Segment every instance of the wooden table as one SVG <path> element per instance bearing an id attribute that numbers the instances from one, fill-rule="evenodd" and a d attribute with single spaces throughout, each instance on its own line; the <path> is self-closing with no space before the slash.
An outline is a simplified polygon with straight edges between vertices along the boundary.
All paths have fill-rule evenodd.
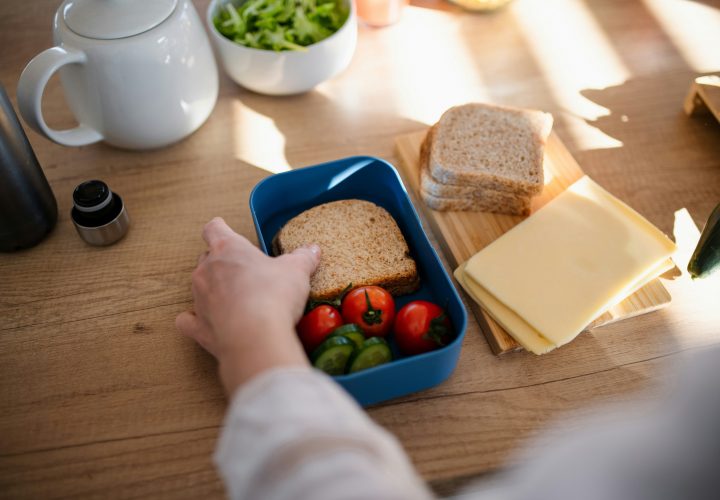
<path id="1" fill-rule="evenodd" d="M 357 154 L 372 154 L 396 161 L 393 136 L 422 129 L 449 106 L 477 99 L 544 109 L 555 114 L 555 129 L 587 173 L 679 241 L 678 267 L 684 268 L 700 227 L 720 198 L 720 126 L 709 118 L 686 118 L 682 101 L 693 77 L 720 69 L 720 13 L 710 2 L 599 0 L 519 0 L 494 15 L 472 15 L 435 0 L 425 0 L 406 10 L 400 23 L 386 29 L 361 28 L 354 62 L 346 72 L 305 95 L 277 99 L 253 94 L 222 78 L 219 102 L 207 123 L 190 138 L 166 149 L 142 153 L 123 151 L 103 145 L 69 149 L 28 133 L 57 197 L 61 216 L 52 236 L 32 250 L 0 257 L 0 497 L 220 497 L 223 491 L 210 460 L 226 406 L 212 358 L 174 330 L 174 317 L 190 305 L 190 273 L 203 246 L 199 234 L 204 221 L 222 214 L 238 232 L 255 239 L 248 207 L 249 190 L 269 173 Z M 585 334 L 571 344 L 541 358 L 521 353 L 495 358 L 474 321 L 470 323 L 458 368 L 450 380 L 436 388 L 370 409 L 370 416 L 399 437 L 420 472 L 440 492 L 451 491 L 465 480 L 514 462 L 518 448 L 549 420 L 572 411 L 563 421 L 569 429 L 596 404 L 647 398 L 637 390 L 655 387 L 680 353 L 720 342 L 717 282 L 693 283 L 685 275 L 665 283 L 675 299 L 669 308 Z M 51 44 L 51 19 L 58 2 L 5 0 L 0 5 L 0 80 L 14 99 L 16 82 L 27 60 Z M 101 178 L 124 197 L 134 225 L 123 242 L 108 248 L 89 248 L 77 236 L 69 218 L 72 187 L 89 178 Z M 73 124 L 56 81 L 46 92 L 44 110 L 56 127 Z M 202 13 L 208 2 L 196 2 Z"/>

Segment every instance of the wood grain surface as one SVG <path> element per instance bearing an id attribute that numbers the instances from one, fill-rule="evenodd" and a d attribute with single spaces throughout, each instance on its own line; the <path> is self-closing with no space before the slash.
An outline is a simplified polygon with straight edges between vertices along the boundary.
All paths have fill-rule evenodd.
<path id="1" fill-rule="evenodd" d="M 482 212 L 460 211 L 435 211 L 420 201 L 419 205 L 453 268 L 457 267 L 522 221 L 526 217 Z M 531 214 L 538 210 L 583 176 L 584 172 L 572 157 L 556 134 L 551 134 L 545 147 L 544 170 L 546 183 L 541 194 L 532 199 Z M 658 278 L 653 280 L 593 320 L 585 331 L 657 310 L 669 304 L 671 297 Z M 396 146 L 400 161 L 399 166 L 405 182 L 420 200 L 420 148 L 427 130 L 396 137 Z M 483 308 L 466 294 L 467 300 L 494 354 L 504 354 L 522 348 Z"/>
<path id="2" fill-rule="evenodd" d="M 360 28 L 358 46 L 349 69 L 305 95 L 277 98 L 244 91 L 223 75 L 218 103 L 208 121 L 192 136 L 163 150 L 126 152 L 101 144 L 73 149 L 56 145 L 31 132 L 27 133 L 59 202 L 60 218 L 48 240 L 28 251 L 0 256 L 0 492 L 3 498 L 222 498 L 223 490 L 210 459 L 227 404 L 219 385 L 214 360 L 176 332 L 173 318 L 191 305 L 190 274 L 204 246 L 199 234 L 204 223 L 219 214 L 238 232 L 256 241 L 247 201 L 251 188 L 270 173 L 357 154 L 377 155 L 395 163 L 394 137 L 423 129 L 450 106 L 476 100 L 543 109 L 555 115 L 555 130 L 584 171 L 678 241 L 677 265 L 683 270 L 702 225 L 720 198 L 720 125 L 709 115 L 686 116 L 681 107 L 691 82 L 699 75 L 720 71 L 718 2 L 647 0 L 516 0 L 495 14 L 475 15 L 438 0 L 425 0 L 404 10 L 400 23 L 383 29 Z M 470 322 L 457 369 L 444 385 L 367 410 L 371 417 L 399 438 L 419 471 L 440 492 L 450 492 L 458 483 L 521 460 L 520 451 L 545 424 L 558 418 L 570 429 L 598 404 L 647 399 L 684 352 L 719 344 L 718 286 L 712 282 L 693 282 L 684 274 L 662 282 L 674 298 L 669 308 L 604 327 L 601 335 L 586 334 L 564 348 L 539 358 L 523 352 L 500 358 L 493 355 L 475 320 Z M 33 56 L 52 45 L 51 22 L 60 0 L 3 0 L 0 4 L 0 81 L 14 100 L 20 72 Z M 101 178 L 125 199 L 133 225 L 125 239 L 110 248 L 90 248 L 78 238 L 69 218 L 72 188 L 83 180 Z M 45 116 L 53 127 L 73 125 L 58 79 L 52 79 L 43 99 Z M 194 2 L 202 14 L 208 3 Z"/>

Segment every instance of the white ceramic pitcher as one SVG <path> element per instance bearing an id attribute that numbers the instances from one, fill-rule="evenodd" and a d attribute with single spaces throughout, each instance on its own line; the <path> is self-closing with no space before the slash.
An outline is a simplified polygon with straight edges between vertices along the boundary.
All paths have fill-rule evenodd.
<path id="1" fill-rule="evenodd" d="M 134 149 L 156 148 L 178 141 L 195 131 L 207 119 L 215 104 L 218 92 L 218 74 L 213 54 L 201 22 L 190 0 L 65 0 L 56 12 L 53 28 L 55 46 L 39 54 L 27 65 L 20 78 L 17 94 L 20 112 L 27 123 L 37 132 L 58 143 L 70 146 L 81 146 L 102 140 L 119 147 Z M 75 129 L 55 130 L 47 125 L 42 115 L 41 100 L 45 85 L 55 71 L 59 72 L 66 99 L 79 124 Z"/>

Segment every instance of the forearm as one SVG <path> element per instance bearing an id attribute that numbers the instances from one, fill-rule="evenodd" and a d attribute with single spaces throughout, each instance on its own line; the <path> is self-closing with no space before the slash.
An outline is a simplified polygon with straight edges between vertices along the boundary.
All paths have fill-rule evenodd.
<path id="1" fill-rule="evenodd" d="M 221 333 L 218 349 L 219 376 L 228 397 L 234 396 L 238 389 L 256 376 L 276 368 L 298 368 L 309 367 L 309 361 L 298 340 L 293 321 L 278 314 L 273 317 L 247 317 L 239 324 L 230 326 L 233 330 Z M 243 332 L 239 336 L 236 332 Z"/>
<path id="2" fill-rule="evenodd" d="M 228 414 L 215 457 L 231 498 L 286 498 L 315 500 L 353 498 L 423 499 L 432 496 L 417 476 L 401 448 L 393 437 L 372 422 L 356 404 L 327 377 L 308 368 L 299 367 L 279 369 L 259 375 L 237 392 Z"/>

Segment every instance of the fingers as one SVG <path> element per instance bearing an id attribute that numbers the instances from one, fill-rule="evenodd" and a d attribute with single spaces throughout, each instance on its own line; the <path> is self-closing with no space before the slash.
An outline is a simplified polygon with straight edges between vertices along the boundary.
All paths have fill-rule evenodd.
<path id="1" fill-rule="evenodd" d="M 199 333 L 203 326 L 200 320 L 193 311 L 185 311 L 177 316 L 175 323 L 178 330 L 186 336 L 193 338 Z"/>
<path id="2" fill-rule="evenodd" d="M 309 245 L 298 248 L 292 252 L 283 256 L 287 259 L 293 259 L 293 265 L 303 271 L 308 277 L 311 276 L 316 269 L 321 259 L 321 250 L 319 246 L 312 244 L 314 245 Z"/>
<path id="3" fill-rule="evenodd" d="M 205 225 L 202 233 L 202 237 L 208 245 L 211 251 L 214 249 L 220 249 L 222 242 L 232 239 L 235 244 L 233 247 L 234 251 L 240 251 L 244 252 L 253 251 L 261 252 L 246 238 L 233 231 L 221 217 L 215 217 Z"/>
<path id="4" fill-rule="evenodd" d="M 209 253 L 210 252 L 206 251 L 201 254 L 198 257 L 197 265 L 203 264 L 201 263 L 204 261 L 205 261 L 209 254 Z"/>
<path id="5" fill-rule="evenodd" d="M 209 247 L 217 246 L 219 242 L 236 234 L 221 217 L 215 217 L 203 227 L 202 237 Z"/>
<path id="6" fill-rule="evenodd" d="M 205 323 L 192 311 L 186 311 L 176 316 L 176 327 L 181 333 L 193 339 L 202 347 L 211 354 L 215 356 L 215 354 L 209 330 Z"/>

